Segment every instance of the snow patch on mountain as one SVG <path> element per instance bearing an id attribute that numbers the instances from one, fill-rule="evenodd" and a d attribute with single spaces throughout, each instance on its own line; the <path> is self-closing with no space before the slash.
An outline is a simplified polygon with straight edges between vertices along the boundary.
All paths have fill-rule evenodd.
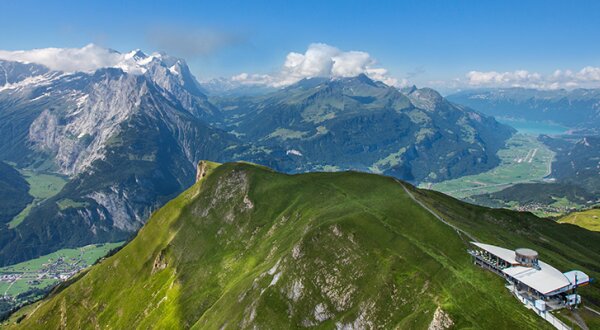
<path id="1" fill-rule="evenodd" d="M 12 83 L 7 83 L 0 87 L 0 92 L 7 90 L 21 90 L 24 88 L 34 85 L 38 86 L 43 84 L 47 85 L 57 76 L 54 74 L 45 74 L 43 75 L 35 76 L 26 78 L 18 82 Z"/>

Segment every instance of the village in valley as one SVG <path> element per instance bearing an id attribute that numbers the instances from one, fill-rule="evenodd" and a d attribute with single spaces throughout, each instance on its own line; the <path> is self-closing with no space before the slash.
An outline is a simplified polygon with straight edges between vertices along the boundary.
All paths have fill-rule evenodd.
<path id="1" fill-rule="evenodd" d="M 0 314 L 42 297 L 58 284 L 67 280 L 82 270 L 94 264 L 97 260 L 116 248 L 120 247 L 123 243 L 107 243 L 103 244 L 90 245 L 74 249 L 65 249 L 25 262 L 0 268 Z"/>

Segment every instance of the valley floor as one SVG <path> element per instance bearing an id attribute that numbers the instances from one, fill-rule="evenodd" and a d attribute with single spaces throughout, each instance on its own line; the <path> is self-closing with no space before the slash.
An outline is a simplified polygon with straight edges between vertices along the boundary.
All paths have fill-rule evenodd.
<path id="1" fill-rule="evenodd" d="M 506 147 L 497 153 L 501 160 L 500 165 L 489 171 L 474 175 L 465 176 L 460 178 L 445 181 L 438 183 L 422 183 L 419 188 L 424 188 L 436 190 L 460 199 L 480 194 L 496 192 L 518 183 L 536 182 L 542 180 L 551 173 L 551 165 L 554 158 L 554 153 L 546 146 L 542 142 L 538 141 L 536 136 L 523 134 L 516 134 L 506 142 Z"/>
<path id="2" fill-rule="evenodd" d="M 15 307 L 39 298 L 49 291 L 53 287 L 61 282 L 66 280 L 78 272 L 92 265 L 99 259 L 103 257 L 110 251 L 122 245 L 123 241 L 119 243 L 109 243 L 85 246 L 80 248 L 72 249 L 63 249 L 41 257 L 17 264 L 0 268 L 0 315 Z"/>
<path id="3" fill-rule="evenodd" d="M 34 199 L 31 203 L 10 221 L 8 225 L 11 228 L 17 227 L 28 215 L 32 208 L 42 202 L 42 201 L 55 195 L 63 188 L 67 181 L 59 175 L 39 172 L 25 169 L 18 169 L 30 186 L 29 193 Z"/>
<path id="4" fill-rule="evenodd" d="M 556 182 L 551 178 L 547 177 L 552 173 L 552 164 L 555 159 L 555 153 L 546 145 L 539 140 L 536 135 L 518 133 L 507 141 L 506 146 L 497 153 L 502 162 L 494 169 L 482 173 L 462 177 L 437 183 L 423 183 L 418 187 L 438 191 L 456 198 L 472 203 L 491 206 L 479 200 L 481 196 L 498 192 L 518 184 L 539 183 L 543 182 L 548 183 Z M 553 197 L 554 201 L 549 203 L 531 202 L 526 203 L 515 200 L 505 201 L 504 204 L 495 206 L 521 211 L 531 212 L 540 217 L 559 217 L 568 213 L 590 207 L 590 205 L 579 204 L 564 197 Z"/>

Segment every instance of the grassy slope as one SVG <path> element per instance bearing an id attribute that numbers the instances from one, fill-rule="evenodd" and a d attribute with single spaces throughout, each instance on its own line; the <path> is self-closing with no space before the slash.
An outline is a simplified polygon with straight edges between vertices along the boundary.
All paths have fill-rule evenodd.
<path id="1" fill-rule="evenodd" d="M 466 251 L 466 244 L 451 228 L 443 224 L 409 198 L 398 183 L 391 178 L 359 173 L 319 173 L 288 176 L 247 164 L 226 164 L 216 168 L 210 175 L 156 212 L 134 240 L 115 255 L 105 260 L 64 290 L 59 290 L 48 299 L 18 312 L 12 321 L 27 314 L 19 328 L 89 328 L 99 325 L 109 325 L 113 328 L 185 327 L 218 328 L 224 325 L 231 328 L 257 326 L 268 328 L 308 325 L 330 328 L 339 323 L 368 326 L 369 322 L 386 327 L 426 328 L 438 306 L 447 312 L 459 328 L 544 328 L 549 326 L 517 302 L 504 287 L 501 279 L 472 265 Z M 323 304 L 325 312 L 316 314 L 318 304 Z M 320 323 L 315 319 L 318 315 L 330 318 Z M 244 200 L 245 195 L 251 200 L 252 209 Z"/>
<path id="2" fill-rule="evenodd" d="M 584 211 L 575 212 L 565 216 L 558 220 L 558 222 L 563 223 L 567 223 L 579 226 L 586 229 L 593 231 L 600 231 L 600 209 L 592 209 Z"/>

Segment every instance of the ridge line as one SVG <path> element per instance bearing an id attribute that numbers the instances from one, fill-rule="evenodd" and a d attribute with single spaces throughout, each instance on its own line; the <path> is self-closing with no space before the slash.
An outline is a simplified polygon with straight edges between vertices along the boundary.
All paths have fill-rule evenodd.
<path id="1" fill-rule="evenodd" d="M 443 223 L 449 226 L 455 230 L 460 234 L 463 234 L 473 241 L 475 242 L 479 242 L 479 240 L 469 233 L 458 227 L 452 224 L 439 215 L 429 207 L 415 197 L 404 184 L 404 183 L 397 179 L 393 179 L 399 183 L 410 198 L 431 214 L 437 219 Z"/>

